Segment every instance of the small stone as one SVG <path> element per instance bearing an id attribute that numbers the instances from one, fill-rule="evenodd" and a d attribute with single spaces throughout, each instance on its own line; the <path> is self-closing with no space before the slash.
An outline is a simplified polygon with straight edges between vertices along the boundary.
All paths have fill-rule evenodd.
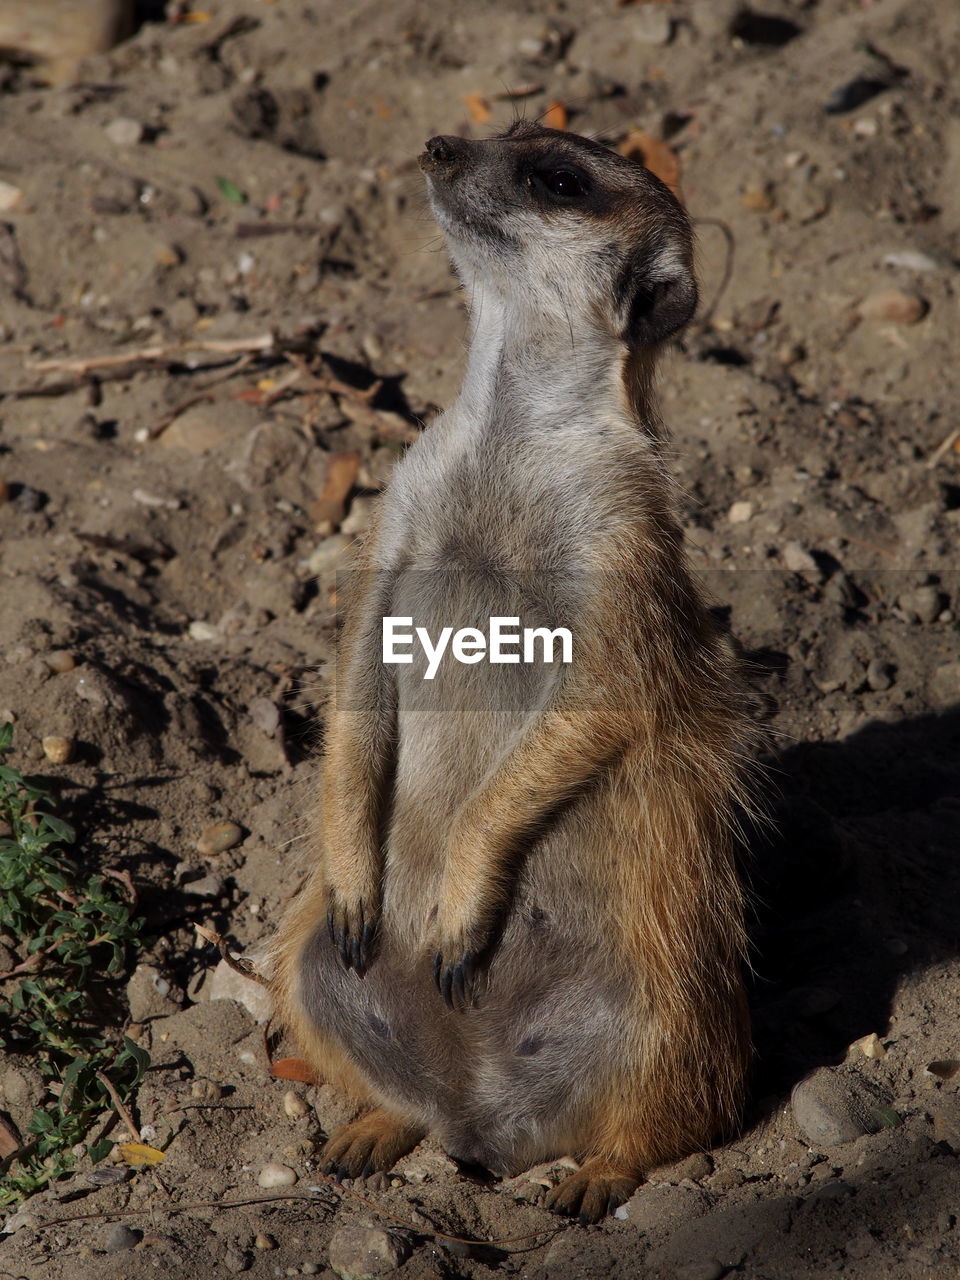
<path id="1" fill-rule="evenodd" d="M 781 553 L 784 565 L 790 572 L 819 574 L 819 568 L 813 556 L 798 542 L 792 541 L 785 544 Z"/>
<path id="2" fill-rule="evenodd" d="M 728 519 L 731 524 L 744 523 L 750 520 L 754 511 L 754 506 L 752 502 L 746 501 L 737 501 L 732 504 L 728 512 Z"/>
<path id="3" fill-rule="evenodd" d="M 32 1231 L 38 1230 L 41 1221 L 38 1216 L 26 1209 L 21 1208 L 4 1222 L 1 1234 L 10 1235 L 23 1228 Z"/>
<path id="4" fill-rule="evenodd" d="M 331 1267 L 342 1280 L 371 1280 L 390 1273 L 402 1264 L 409 1252 L 406 1242 L 395 1234 L 379 1228 L 341 1228 L 335 1232 L 330 1241 L 328 1254 Z"/>
<path id="5" fill-rule="evenodd" d="M 189 624 L 188 630 L 188 634 L 191 639 L 202 642 L 208 642 L 213 641 L 219 638 L 219 632 L 216 626 L 204 620 L 196 619 Z"/>
<path id="6" fill-rule="evenodd" d="M 272 1236 L 263 1233 L 259 1233 L 255 1236 L 254 1243 L 254 1248 L 264 1251 L 277 1249 L 277 1242 Z"/>
<path id="7" fill-rule="evenodd" d="M 312 1261 L 308 1261 L 301 1264 L 300 1273 L 306 1275 L 317 1275 L 320 1271 L 320 1265 Z"/>
<path id="8" fill-rule="evenodd" d="M 76 666 L 76 662 L 73 654 L 68 651 L 62 650 L 54 650 L 45 655 L 45 662 L 51 671 L 58 674 L 73 670 Z"/>
<path id="9" fill-rule="evenodd" d="M 887 266 L 922 273 L 935 271 L 939 268 L 936 260 L 929 255 L 915 250 L 905 250 L 888 253 L 883 257 L 883 264 Z"/>
<path id="10" fill-rule="evenodd" d="M 280 723 L 280 712 L 275 702 L 267 698 L 259 697 L 252 700 L 250 706 L 250 717 L 255 726 L 269 737 L 275 736 Z"/>
<path id="11" fill-rule="evenodd" d="M 29 485 L 20 485 L 19 491 L 13 500 L 14 504 L 20 511 L 31 514 L 42 510 L 46 500 L 44 494 Z"/>
<path id="12" fill-rule="evenodd" d="M 191 1097 L 207 1102 L 217 1102 L 223 1097 L 224 1089 L 217 1081 L 206 1078 L 194 1079 L 191 1084 L 190 1093 Z"/>
<path id="13" fill-rule="evenodd" d="M 286 1115 L 290 1118 L 294 1119 L 299 1118 L 307 1114 L 309 1110 L 309 1106 L 296 1092 L 289 1090 L 283 1095 L 283 1108 Z"/>
<path id="14" fill-rule="evenodd" d="M 297 1180 L 297 1174 L 292 1168 L 277 1162 L 268 1162 L 260 1169 L 257 1179 L 258 1185 L 262 1188 L 268 1189 L 294 1185 Z"/>
<path id="15" fill-rule="evenodd" d="M 242 1273 L 250 1268 L 252 1261 L 251 1256 L 247 1253 L 231 1246 L 225 1250 L 223 1257 L 223 1263 L 225 1268 L 229 1271 L 235 1273 Z"/>
<path id="16" fill-rule="evenodd" d="M 940 707 L 950 706 L 960 698 L 960 661 L 939 664 L 933 671 L 930 678 L 931 699 L 935 706 Z"/>
<path id="17" fill-rule="evenodd" d="M 773 188 L 769 182 L 751 184 L 746 187 L 741 195 L 741 202 L 744 208 L 753 212 L 770 212 L 774 207 L 775 202 Z"/>
<path id="18" fill-rule="evenodd" d="M 817 1148 L 842 1144 L 877 1130 L 878 1126 L 875 1118 L 847 1077 L 824 1067 L 818 1069 L 795 1086 L 792 1092 L 791 1101 L 795 1119 L 804 1136 L 810 1145 Z"/>
<path id="19" fill-rule="evenodd" d="M 121 147 L 127 147 L 136 145 L 143 139 L 144 129 L 140 122 L 128 117 L 120 117 L 107 124 L 104 131 L 109 140 L 115 145 Z"/>
<path id="20" fill-rule="evenodd" d="M 666 45 L 670 42 L 673 32 L 673 22 L 668 12 L 656 5 L 637 6 L 630 15 L 629 30 L 631 39 L 641 43 L 656 45 Z"/>
<path id="21" fill-rule="evenodd" d="M 938 586 L 928 584 L 902 594 L 898 600 L 898 604 L 903 613 L 911 620 L 925 625 L 936 621 L 943 607 L 944 598 Z"/>
<path id="22" fill-rule="evenodd" d="M 195 896 L 209 898 L 218 898 L 224 895 L 225 889 L 225 884 L 222 877 L 211 873 L 199 879 L 183 885 L 183 892 Z"/>
<path id="23" fill-rule="evenodd" d="M 875 292 L 862 301 L 857 310 L 862 319 L 872 321 L 886 321 L 905 324 L 916 323 L 924 317 L 928 310 L 928 305 L 922 298 L 898 289 L 888 289 Z"/>
<path id="24" fill-rule="evenodd" d="M 871 1033 L 854 1042 L 855 1046 L 869 1059 L 879 1059 L 886 1056 L 886 1050 L 876 1033 Z"/>
<path id="25" fill-rule="evenodd" d="M 11 211 L 20 203 L 23 193 L 18 187 L 4 181 L 0 181 L 0 212 L 7 212 Z"/>
<path id="26" fill-rule="evenodd" d="M 244 837 L 243 827 L 229 819 L 207 826 L 202 832 L 196 844 L 197 850 L 204 856 L 215 856 L 227 851 L 240 843 Z"/>
<path id="27" fill-rule="evenodd" d="M 142 1231 L 130 1228 L 121 1223 L 116 1225 L 110 1232 L 104 1245 L 105 1253 L 116 1253 L 133 1249 L 139 1243 L 143 1236 Z"/>
<path id="28" fill-rule="evenodd" d="M 713 1170 L 713 1159 L 705 1152 L 696 1152 L 680 1162 L 671 1169 L 671 1181 L 681 1182 L 686 1179 L 697 1182 L 709 1176 Z"/>
<path id="29" fill-rule="evenodd" d="M 273 1014 L 273 1001 L 267 988 L 260 983 L 231 968 L 225 960 L 221 960 L 216 967 L 210 980 L 204 986 L 203 992 L 207 999 L 212 1000 L 229 999 L 243 1005 L 259 1024 L 267 1022 Z"/>
<path id="30" fill-rule="evenodd" d="M 72 738 L 63 736 L 49 735 L 43 737 L 41 741 L 42 750 L 47 759 L 55 764 L 67 764 L 74 758 L 75 744 Z"/>
<path id="31" fill-rule="evenodd" d="M 891 664 L 878 659 L 874 659 L 869 662 L 866 674 L 867 682 L 871 690 L 878 692 L 887 690 L 893 685 L 896 668 Z"/>

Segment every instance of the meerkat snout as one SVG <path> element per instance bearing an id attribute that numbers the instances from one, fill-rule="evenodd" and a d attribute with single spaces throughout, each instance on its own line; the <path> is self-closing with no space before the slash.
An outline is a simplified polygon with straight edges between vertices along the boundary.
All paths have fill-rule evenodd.
<path id="1" fill-rule="evenodd" d="M 446 236 L 454 263 L 468 293 L 493 289 L 531 324 L 556 321 L 596 338 L 598 330 L 633 349 L 655 346 L 689 321 L 697 303 L 691 226 L 683 207 L 666 186 L 641 165 L 589 139 L 520 120 L 504 134 L 482 141 L 442 135 L 429 139 L 420 158 L 435 216 Z"/>

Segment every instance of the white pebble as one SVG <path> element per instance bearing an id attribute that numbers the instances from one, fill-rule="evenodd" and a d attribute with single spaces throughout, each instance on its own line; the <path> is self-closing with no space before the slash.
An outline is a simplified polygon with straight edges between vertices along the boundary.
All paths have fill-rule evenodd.
<path id="1" fill-rule="evenodd" d="M 259 1186 L 266 1189 L 293 1185 L 297 1180 L 297 1175 L 293 1169 L 288 1166 L 275 1162 L 268 1162 L 260 1170 L 257 1180 Z"/>
<path id="2" fill-rule="evenodd" d="M 297 1118 L 301 1117 L 307 1113 L 309 1109 L 308 1104 L 294 1091 L 290 1090 L 285 1093 L 283 1097 L 283 1106 L 285 1114 L 291 1118 Z"/>
<path id="3" fill-rule="evenodd" d="M 109 123 L 105 128 L 105 132 L 110 141 L 117 146 L 133 146 L 140 142 L 143 136 L 143 126 L 136 120 L 126 117 L 120 117 Z"/>
<path id="4" fill-rule="evenodd" d="M 728 521 L 733 524 L 746 522 L 750 520 L 754 511 L 753 503 L 746 501 L 739 501 L 732 504 L 728 513 Z"/>
<path id="5" fill-rule="evenodd" d="M 22 191 L 17 187 L 4 181 L 0 181 L 0 211 L 5 212 L 13 210 L 19 203 L 22 198 Z"/>

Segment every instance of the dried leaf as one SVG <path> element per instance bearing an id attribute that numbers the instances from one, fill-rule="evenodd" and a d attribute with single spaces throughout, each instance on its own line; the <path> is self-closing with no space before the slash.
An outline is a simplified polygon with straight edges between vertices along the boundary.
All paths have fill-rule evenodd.
<path id="1" fill-rule="evenodd" d="M 680 163 L 676 152 L 664 141 L 639 130 L 632 130 L 620 145 L 619 150 L 621 154 L 640 163 L 667 185 L 677 198 L 683 201 L 680 186 Z"/>
<path id="2" fill-rule="evenodd" d="M 165 1158 L 164 1152 L 145 1144 L 139 1143 L 129 1143 L 118 1146 L 118 1150 L 125 1163 L 135 1168 L 151 1167 L 160 1164 Z"/>
<path id="3" fill-rule="evenodd" d="M 354 450 L 345 450 L 330 456 L 323 491 L 311 507 L 311 518 L 316 526 L 328 521 L 337 525 L 343 520 L 346 500 L 357 479 L 361 460 L 360 452 Z"/>
<path id="4" fill-rule="evenodd" d="M 544 127 L 559 130 L 566 130 L 568 123 L 568 113 L 564 104 L 559 101 L 553 101 L 548 106 L 540 121 Z"/>
<path id="5" fill-rule="evenodd" d="M 270 1070 L 271 1076 L 277 1079 L 287 1080 L 310 1084 L 317 1083 L 316 1076 L 305 1060 L 293 1057 L 286 1057 L 273 1062 Z"/>
<path id="6" fill-rule="evenodd" d="M 474 123 L 483 124 L 488 123 L 492 118 L 492 112 L 487 98 L 479 93 L 463 95 L 463 100 Z"/>
<path id="7" fill-rule="evenodd" d="M 0 1160 L 5 1159 L 20 1149 L 22 1144 L 14 1129 L 4 1120 L 0 1117 Z"/>

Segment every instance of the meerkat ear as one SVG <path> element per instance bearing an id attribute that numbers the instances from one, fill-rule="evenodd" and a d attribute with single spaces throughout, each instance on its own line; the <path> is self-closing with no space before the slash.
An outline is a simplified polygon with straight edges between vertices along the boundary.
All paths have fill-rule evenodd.
<path id="1" fill-rule="evenodd" d="M 667 274 L 660 266 L 652 276 L 649 263 L 628 265 L 621 278 L 621 288 L 617 290 L 620 304 L 621 332 L 623 338 L 631 348 L 646 348 L 661 342 L 688 323 L 694 314 L 698 299 L 696 284 L 691 272 L 681 264 Z"/>

